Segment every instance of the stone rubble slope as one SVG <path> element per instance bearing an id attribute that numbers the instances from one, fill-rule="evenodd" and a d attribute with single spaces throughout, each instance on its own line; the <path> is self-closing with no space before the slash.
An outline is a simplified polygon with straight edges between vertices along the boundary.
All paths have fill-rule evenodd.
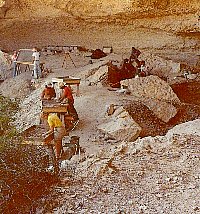
<path id="1" fill-rule="evenodd" d="M 33 125 L 39 125 L 40 121 L 40 117 L 41 109 L 42 108 L 41 103 L 40 96 L 44 87 L 44 85 L 41 86 L 43 87 L 40 87 L 37 89 L 31 92 L 31 94 L 24 99 L 20 104 L 20 110 L 15 116 L 16 119 L 15 124 L 17 128 L 18 129 L 22 131 Z"/>
<path id="2" fill-rule="evenodd" d="M 163 213 L 198 213 L 199 209 L 199 196 L 200 191 L 199 186 L 199 159 L 200 139 L 199 135 L 196 131 L 198 126 L 200 126 L 200 119 L 189 122 L 191 128 L 194 123 L 194 129 L 187 130 L 189 123 L 180 124 L 181 129 L 185 127 L 185 133 L 177 136 L 177 131 L 169 130 L 177 137 L 172 140 L 167 135 L 163 136 L 148 137 L 131 142 L 122 142 L 107 149 L 102 149 L 98 154 L 88 156 L 86 159 L 82 156 L 71 159 L 73 165 L 78 161 L 80 162 L 77 167 L 74 174 L 74 185 L 68 188 L 69 179 L 65 178 L 60 185 L 58 185 L 55 191 L 59 192 L 60 196 L 54 209 L 54 213 L 113 213 L 134 213 L 138 214 L 143 213 L 154 213 L 158 214 Z M 179 124 L 176 129 L 179 130 Z M 65 167 L 61 170 L 65 171 Z"/>
<path id="3" fill-rule="evenodd" d="M 23 73 L 13 78 L 9 78 L 5 80 L 1 83 L 1 87 L 0 90 L 2 94 L 3 95 L 7 97 L 18 99 L 18 100 L 22 100 L 31 93 L 31 80 L 30 82 L 31 77 L 30 73 Z"/>
<path id="4" fill-rule="evenodd" d="M 180 124 L 174 127 L 167 132 L 166 136 L 170 142 L 171 139 L 172 140 L 174 135 L 184 135 L 184 134 L 200 136 L 200 119 L 195 119 L 197 120 L 187 122 L 185 123 Z"/>
<path id="5" fill-rule="evenodd" d="M 7 75 L 7 71 L 9 70 L 9 63 L 8 58 L 9 60 L 9 55 L 5 53 L 0 50 L 0 75 L 1 79 L 5 79 Z"/>
<path id="6" fill-rule="evenodd" d="M 200 119 L 199 119 L 192 121 L 181 124 L 176 126 L 170 130 L 169 130 L 165 136 L 161 136 L 151 137 L 151 136 L 140 139 L 138 139 L 135 141 L 131 142 L 123 141 L 118 145 L 113 145 L 109 151 L 107 150 L 103 150 L 98 153 L 100 154 L 96 154 L 95 157 L 92 157 L 84 162 L 83 161 L 83 165 L 87 168 L 91 168 L 90 172 L 95 172 L 96 175 L 100 173 L 105 167 L 108 168 L 107 164 L 116 157 L 123 152 L 123 155 L 130 154 L 135 154 L 138 152 L 149 148 L 153 151 L 159 149 L 168 147 L 169 145 L 173 143 L 173 137 L 177 136 L 186 135 L 195 136 L 199 137 L 200 133 L 199 131 L 200 123 Z M 81 166 L 82 169 L 86 169 L 85 168 Z"/>
<path id="7" fill-rule="evenodd" d="M 182 213 L 193 213 L 193 211 L 198 210 L 199 178 L 199 162 L 197 150 L 199 152 L 199 120 L 191 121 L 186 124 L 182 124 L 176 127 L 174 132 L 165 136 L 149 137 L 144 138 L 131 142 L 124 141 L 116 143 L 100 142 L 97 137 L 97 126 L 107 121 L 105 117 L 105 106 L 115 102 L 119 106 L 128 95 L 118 94 L 105 88 L 100 88 L 95 85 L 90 86 L 84 84 L 84 77 L 80 87 L 81 96 L 75 98 L 75 105 L 80 116 L 80 123 L 77 128 L 72 134 L 80 136 L 80 142 L 83 149 L 87 148 L 87 152 L 73 157 L 72 160 L 62 164 L 62 173 L 66 173 L 64 178 L 61 181 L 61 187 L 57 186 L 55 190 L 58 194 L 55 200 L 57 204 L 52 202 L 54 213 L 118 213 L 123 211 L 126 213 L 171 213 L 177 213 L 177 209 Z M 31 92 L 31 94 L 22 100 L 20 112 L 16 115 L 18 129 L 24 129 L 39 122 L 39 117 L 41 109 L 41 104 L 39 98 L 44 84 L 40 83 L 37 89 Z M 170 89 L 164 100 L 167 103 L 180 102 Z M 120 107 L 111 117 L 113 121 L 120 115 L 127 116 Z M 86 65 L 87 69 L 83 68 L 79 68 L 83 75 L 91 72 L 90 68 L 94 65 Z M 156 90 L 156 98 L 163 96 L 162 90 Z M 9 80 L 18 82 L 17 86 L 21 84 L 20 78 L 27 74 L 23 74 L 15 80 Z M 68 171 L 70 167 L 74 167 L 75 173 L 73 174 Z M 71 73 L 78 76 L 77 69 L 72 69 Z M 52 73 L 51 76 L 59 75 L 61 73 Z M 179 133 L 178 130 L 186 130 Z M 101 65 L 95 70 L 98 71 Z M 73 183 L 74 181 L 75 185 L 68 185 Z M 139 95 L 136 99 L 140 100 Z M 72 179 L 68 178 L 71 174 Z M 94 147 L 99 149 L 93 150 Z M 151 98 L 147 96 L 147 100 Z M 194 129 L 190 128 L 194 125 Z"/>

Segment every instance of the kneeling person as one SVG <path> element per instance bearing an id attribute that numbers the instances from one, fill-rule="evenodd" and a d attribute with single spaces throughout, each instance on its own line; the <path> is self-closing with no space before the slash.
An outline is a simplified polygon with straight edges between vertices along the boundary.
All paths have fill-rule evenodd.
<path id="1" fill-rule="evenodd" d="M 54 87 L 53 87 L 51 82 L 49 82 L 45 84 L 45 88 L 42 92 L 41 97 L 42 100 L 50 100 L 56 97 L 56 93 Z"/>

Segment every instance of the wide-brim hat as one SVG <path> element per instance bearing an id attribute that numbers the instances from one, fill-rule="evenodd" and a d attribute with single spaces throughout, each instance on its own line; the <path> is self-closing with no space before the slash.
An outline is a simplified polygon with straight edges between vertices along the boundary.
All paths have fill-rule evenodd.
<path id="1" fill-rule="evenodd" d="M 50 82 L 46 82 L 45 85 L 49 87 L 52 87 L 52 83 Z"/>
<path id="2" fill-rule="evenodd" d="M 65 85 L 65 83 L 63 82 L 59 82 L 58 84 L 59 88 L 63 88 Z"/>

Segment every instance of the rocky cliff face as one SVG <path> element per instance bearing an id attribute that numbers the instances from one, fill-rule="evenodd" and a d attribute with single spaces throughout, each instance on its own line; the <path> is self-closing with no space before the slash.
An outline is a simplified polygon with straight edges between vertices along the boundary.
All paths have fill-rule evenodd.
<path id="1" fill-rule="evenodd" d="M 49 16 L 57 14 L 70 14 L 74 16 L 87 17 L 111 16 L 124 13 L 124 17 L 125 19 L 128 13 L 128 16 L 134 16 L 138 17 L 145 16 L 155 16 L 175 14 L 193 13 L 197 12 L 200 6 L 200 2 L 197 0 L 158 0 L 123 0 L 125 1 L 117 0 L 89 0 L 91 1 L 83 0 L 34 0 L 16 0 L 18 1 L 10 0 L 1 0 L 0 5 L 1 17 L 10 18 L 24 16 Z"/>
<path id="2" fill-rule="evenodd" d="M 83 45 L 89 48 L 98 48 L 102 46 L 112 45 L 115 51 L 119 51 L 129 50 L 131 46 L 135 46 L 141 49 L 147 50 L 186 49 L 199 50 L 200 24 L 199 12 L 200 4 L 199 0 L 111 0 L 56 0 L 0 0 L 0 16 L 1 20 L 0 31 L 4 33 L 0 33 L 0 49 L 10 50 L 19 48 L 36 46 L 41 47 L 48 45 L 61 45 L 72 44 Z M 179 36 L 179 34 L 189 33 L 189 35 Z"/>

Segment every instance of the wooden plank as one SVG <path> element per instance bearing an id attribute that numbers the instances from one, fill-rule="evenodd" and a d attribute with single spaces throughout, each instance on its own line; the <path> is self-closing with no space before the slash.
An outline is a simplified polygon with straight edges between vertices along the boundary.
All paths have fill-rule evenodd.
<path id="1" fill-rule="evenodd" d="M 54 137 L 53 133 L 49 134 L 48 135 L 44 137 L 43 134 L 45 134 L 47 132 L 47 128 L 45 126 L 41 125 L 34 125 L 29 127 L 21 133 L 24 138 L 23 144 L 28 144 L 39 145 L 43 145 L 45 143 L 51 143 L 49 142 L 53 141 Z"/>
<path id="2" fill-rule="evenodd" d="M 36 125 L 34 125 L 29 127 L 21 133 L 22 135 L 22 136 L 26 137 L 29 133 L 31 131 L 35 129 L 36 127 Z"/>
<path id="3" fill-rule="evenodd" d="M 42 107 L 42 111 L 46 113 L 63 113 L 67 112 L 67 105 L 62 105 L 58 106 L 54 106 L 52 107 L 44 106 Z"/>
<path id="4" fill-rule="evenodd" d="M 44 144 L 44 143 L 40 141 L 28 140 L 24 140 L 22 143 L 22 144 L 27 145 L 41 146 L 45 145 Z"/>
<path id="5" fill-rule="evenodd" d="M 44 138 L 43 142 L 47 144 L 48 144 L 54 140 L 54 134 L 52 133 L 48 135 Z"/>
<path id="6" fill-rule="evenodd" d="M 17 64 L 32 65 L 34 64 L 31 62 L 20 61 L 16 61 Z"/>
<path id="7" fill-rule="evenodd" d="M 80 84 L 81 79 L 79 78 L 65 77 L 55 77 L 57 78 L 52 78 L 52 82 L 56 83 L 63 82 L 69 85 L 78 84 Z"/>
<path id="8" fill-rule="evenodd" d="M 32 65 L 33 66 L 34 65 L 33 62 L 20 61 L 16 61 L 17 64 L 28 65 Z M 44 65 L 46 63 L 44 62 L 40 62 L 40 65 Z"/>

